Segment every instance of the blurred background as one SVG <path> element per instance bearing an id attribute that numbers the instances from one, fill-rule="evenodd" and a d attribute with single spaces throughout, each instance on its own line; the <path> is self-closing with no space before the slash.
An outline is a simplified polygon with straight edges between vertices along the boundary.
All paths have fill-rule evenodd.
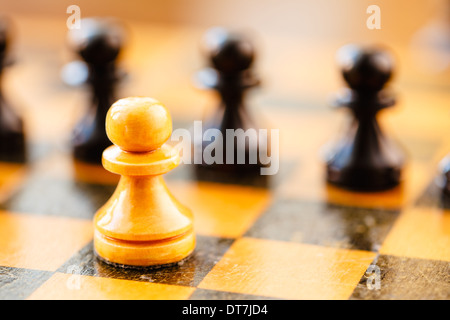
<path id="1" fill-rule="evenodd" d="M 82 18 L 94 16 L 113 16 L 120 19 L 127 28 L 129 38 L 122 57 L 122 64 L 129 77 L 123 84 L 123 95 L 146 95 L 155 97 L 164 102 L 174 112 L 174 118 L 186 122 L 201 118 L 207 108 L 214 107 L 209 94 L 198 90 L 192 85 L 192 75 L 206 64 L 200 49 L 202 35 L 210 27 L 223 26 L 251 33 L 259 51 L 255 68 L 262 79 L 263 87 L 251 99 L 254 104 L 263 107 L 329 108 L 329 95 L 343 85 L 335 60 L 337 49 L 347 43 L 381 44 L 390 48 L 399 62 L 394 84 L 400 92 L 426 86 L 445 86 L 449 84 L 450 46 L 450 1 L 444 0 L 370 0 L 226 0 L 168 0 L 88 1 L 62 0 L 20 1 L 0 0 L 1 13 L 10 16 L 16 26 L 13 51 L 17 61 L 15 66 L 8 71 L 7 89 L 12 98 L 29 111 L 26 115 L 28 128 L 33 131 L 33 139 L 51 139 L 63 132 L 68 133 L 83 112 L 84 90 L 69 88 L 61 82 L 60 73 L 63 66 L 76 57 L 67 46 L 66 36 L 67 32 L 66 21 L 70 15 L 66 11 L 70 5 L 79 5 Z M 366 11 L 371 4 L 381 8 L 381 30 L 369 30 L 365 23 L 370 15 Z M 59 118 L 49 130 L 47 123 L 56 114 Z M 417 104 L 422 103 L 413 96 L 408 96 Z M 63 115 L 61 109 L 70 110 Z M 47 130 L 40 130 L 43 125 Z"/>
<path id="2" fill-rule="evenodd" d="M 414 33 L 431 19 L 446 19 L 450 13 L 446 0 L 398 0 L 394 1 L 384 0 L 341 0 L 337 1 L 323 0 L 247 0 L 243 1 L 233 0 L 224 1 L 192 0 L 167 0 L 163 1 L 147 0 L 112 1 L 66 0 L 16 1 L 0 0 L 2 12 L 14 15 L 28 15 L 65 20 L 67 6 L 77 5 L 81 8 L 83 16 L 113 16 L 131 21 L 185 26 L 208 27 L 215 25 L 243 28 L 251 28 L 262 33 L 279 33 L 299 37 L 325 38 L 332 39 L 337 37 L 345 41 L 354 41 L 365 40 L 368 36 L 374 40 L 390 41 L 408 41 Z M 382 29 L 372 33 L 364 26 L 367 19 L 366 8 L 371 5 L 378 5 L 382 12 Z"/>

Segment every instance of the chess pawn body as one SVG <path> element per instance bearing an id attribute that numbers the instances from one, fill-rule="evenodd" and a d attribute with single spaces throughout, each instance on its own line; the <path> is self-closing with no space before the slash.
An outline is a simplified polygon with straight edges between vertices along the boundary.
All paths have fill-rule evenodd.
<path id="1" fill-rule="evenodd" d="M 378 123 L 376 116 L 379 111 L 395 104 L 395 99 L 385 87 L 393 72 L 393 61 L 390 55 L 385 51 L 373 48 L 363 48 L 350 45 L 340 49 L 338 56 L 343 76 L 349 87 L 341 97 L 337 99 L 337 105 L 349 108 L 352 114 L 353 120 L 345 136 L 327 157 L 327 180 L 331 183 L 344 188 L 359 191 L 378 191 L 390 189 L 398 185 L 401 181 L 404 162 L 403 152 L 391 141 L 384 134 Z"/>
<path id="2" fill-rule="evenodd" d="M 8 60 L 7 54 L 10 37 L 10 27 L 8 21 L 4 18 L 0 18 L 0 160 L 3 161 L 22 162 L 26 160 L 26 149 L 24 129 L 23 120 L 14 111 L 5 99 L 1 87 L 3 70 L 8 65 L 7 58 Z"/>
<path id="3" fill-rule="evenodd" d="M 86 82 L 90 90 L 90 103 L 86 113 L 74 130 L 73 135 L 73 150 L 75 158 L 85 162 L 100 163 L 103 150 L 110 145 L 110 143 L 105 133 L 105 119 L 108 109 L 116 99 L 116 85 L 119 79 L 119 74 L 117 70 L 116 63 L 124 42 L 124 31 L 116 22 L 111 19 L 105 18 L 86 18 L 81 21 L 81 28 L 71 30 L 68 35 L 70 45 L 83 60 L 87 64 L 88 72 L 88 78 Z"/>
<path id="4" fill-rule="evenodd" d="M 103 165 L 109 171 L 122 176 L 115 192 L 109 200 L 96 214 L 94 222 L 95 226 L 95 251 L 100 258 L 110 263 L 121 265 L 143 267 L 176 263 L 190 255 L 195 246 L 195 237 L 193 229 L 193 217 L 191 211 L 178 202 L 168 190 L 161 175 L 175 168 L 180 162 L 180 157 L 176 150 L 165 143 L 172 133 L 171 117 L 167 109 L 158 101 L 148 98 L 129 98 L 119 100 L 111 106 L 106 119 L 106 129 L 108 136 L 114 144 L 103 152 Z"/>
<path id="5" fill-rule="evenodd" d="M 443 159 L 441 165 L 442 171 L 442 189 L 444 193 L 446 196 L 450 196 L 450 153 L 447 157 Z"/>
<path id="6" fill-rule="evenodd" d="M 260 82 L 251 71 L 255 55 L 253 44 L 242 34 L 234 33 L 221 28 L 213 28 L 206 33 L 205 40 L 205 45 L 211 68 L 207 68 L 198 73 L 197 80 L 201 87 L 215 90 L 220 98 L 219 106 L 211 117 L 204 122 L 203 130 L 214 129 L 219 130 L 223 138 L 222 151 L 223 157 L 221 163 L 206 163 L 203 158 L 200 168 L 223 172 L 229 174 L 260 174 L 260 168 L 264 167 L 259 156 L 261 154 L 269 154 L 268 141 L 261 139 L 258 134 L 258 127 L 251 115 L 246 105 L 245 94 L 248 89 L 258 86 Z M 248 130 L 256 130 L 256 144 L 251 146 L 247 140 L 243 146 L 236 142 L 239 138 L 227 136 L 227 130 L 233 130 L 237 135 Z M 235 139 L 233 151 L 235 157 L 227 156 L 227 139 Z M 202 139 L 195 142 L 203 152 L 211 142 Z M 245 163 L 238 163 L 238 154 L 245 156 Z M 252 164 L 249 159 L 257 159 Z M 233 164 L 228 160 L 233 158 Z M 252 153 L 252 152 L 256 152 L 256 157 Z"/>

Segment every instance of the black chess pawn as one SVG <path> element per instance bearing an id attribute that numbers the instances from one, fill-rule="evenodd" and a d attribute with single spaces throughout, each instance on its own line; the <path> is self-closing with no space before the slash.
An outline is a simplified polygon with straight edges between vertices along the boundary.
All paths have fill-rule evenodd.
<path id="1" fill-rule="evenodd" d="M 123 46 L 124 40 L 124 29 L 115 21 L 108 18 L 87 18 L 81 20 L 81 28 L 71 30 L 68 35 L 70 45 L 73 49 L 81 58 L 86 63 L 88 74 L 86 82 L 90 90 L 90 104 L 86 113 L 76 127 L 73 133 L 73 141 L 74 157 L 79 160 L 94 163 L 101 163 L 101 156 L 104 149 L 110 145 L 109 139 L 107 137 L 105 131 L 105 120 L 107 112 L 111 105 L 117 100 L 116 93 L 116 86 L 121 77 L 117 67 L 117 61 Z"/>
<path id="2" fill-rule="evenodd" d="M 268 141 L 258 137 L 258 127 L 251 115 L 246 104 L 245 95 L 248 89 L 258 86 L 260 82 L 253 72 L 252 67 L 255 57 L 255 50 L 253 45 L 245 35 L 231 32 L 221 28 L 214 28 L 207 32 L 205 38 L 205 48 L 210 67 L 203 70 L 198 74 L 197 80 L 202 87 L 215 90 L 220 95 L 220 104 L 213 114 L 203 125 L 203 131 L 210 129 L 216 129 L 221 132 L 223 139 L 220 161 L 217 161 L 217 154 L 213 164 L 204 159 L 197 168 L 211 170 L 228 174 L 247 175 L 256 175 L 260 173 L 260 169 L 264 167 L 259 154 L 268 154 Z M 251 131 L 255 140 L 246 139 L 245 143 L 239 143 L 238 139 L 244 139 L 239 133 Z M 202 152 L 213 142 L 203 140 L 195 142 L 201 146 Z M 233 148 L 227 148 L 230 139 L 234 139 Z M 227 135 L 229 129 L 235 130 L 235 136 Z M 228 153 L 232 151 L 232 156 Z"/>
<path id="3" fill-rule="evenodd" d="M 450 198 L 450 155 L 449 155 L 441 161 L 442 177 L 442 188 L 444 195 L 449 196 Z"/>
<path id="4" fill-rule="evenodd" d="M 337 99 L 336 104 L 342 107 L 347 107 L 351 112 L 353 120 L 344 137 L 327 157 L 327 180 L 331 183 L 347 189 L 359 191 L 378 191 L 385 190 L 395 187 L 401 182 L 404 159 L 403 152 L 384 135 L 377 121 L 377 113 L 381 110 L 395 104 L 395 98 L 389 90 L 386 85 L 392 77 L 394 64 L 393 59 L 388 52 L 377 48 L 366 48 L 349 45 L 340 49 L 338 56 L 342 74 L 349 88 Z"/>
<path id="5" fill-rule="evenodd" d="M 23 162 L 26 158 L 26 150 L 24 128 L 23 121 L 20 116 L 16 113 L 6 101 L 0 87 L 0 160 L 0 161 Z M 9 63 L 8 48 L 10 41 L 10 22 L 5 18 L 0 18 L 0 85 L 1 87 L 2 74 L 4 69 Z"/>

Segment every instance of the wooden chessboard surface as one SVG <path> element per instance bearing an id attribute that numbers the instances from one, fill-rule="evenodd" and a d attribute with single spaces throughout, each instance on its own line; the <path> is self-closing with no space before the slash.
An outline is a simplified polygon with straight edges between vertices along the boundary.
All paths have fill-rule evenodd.
<path id="1" fill-rule="evenodd" d="M 64 29 L 58 21 L 19 17 L 17 21 L 19 31 L 38 23 L 42 30 L 52 30 L 54 38 L 33 38 L 33 33 L 18 42 L 18 62 L 4 74 L 9 101 L 16 104 L 24 116 L 29 136 L 29 162 L 25 164 L 0 163 L 0 299 L 353 299 L 450 299 L 450 202 L 441 197 L 435 182 L 439 160 L 450 151 L 450 140 L 448 132 L 450 85 L 443 74 L 433 76 L 420 72 L 409 54 L 410 47 L 403 44 L 392 44 L 402 65 L 393 85 L 400 97 L 397 107 L 382 112 L 380 119 L 383 126 L 403 147 L 409 156 L 403 185 L 387 192 L 359 193 L 344 191 L 324 183 L 324 163 L 321 156 L 324 145 L 335 139 L 345 123 L 345 113 L 331 108 L 327 97 L 342 85 L 334 62 L 334 55 L 341 42 L 298 39 L 271 35 L 260 42 L 280 47 L 290 43 L 289 51 L 267 50 L 258 64 L 264 86 L 249 97 L 253 112 L 270 127 L 280 129 L 280 172 L 265 185 L 198 180 L 191 165 L 183 165 L 166 175 L 168 187 L 180 201 L 194 211 L 198 244 L 194 254 L 180 265 L 150 270 L 122 269 L 110 266 L 96 259 L 93 252 L 93 215 L 114 191 L 118 179 L 98 166 L 80 163 L 72 159 L 68 139 L 72 127 L 84 110 L 85 93 L 83 88 L 69 88 L 60 81 L 59 72 L 71 56 L 64 47 Z M 204 65 L 197 45 L 204 29 L 158 25 L 132 25 L 133 40 L 124 55 L 122 62 L 130 77 L 122 86 L 123 95 L 148 95 L 163 101 L 172 113 L 175 128 L 187 128 L 215 106 L 215 95 L 195 89 L 191 81 L 192 73 Z"/>

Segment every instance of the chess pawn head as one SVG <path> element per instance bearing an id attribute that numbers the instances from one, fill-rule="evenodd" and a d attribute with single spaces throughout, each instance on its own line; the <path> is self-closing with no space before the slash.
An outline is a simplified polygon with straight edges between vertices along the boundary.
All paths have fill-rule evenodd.
<path id="1" fill-rule="evenodd" d="M 348 45 L 341 48 L 338 52 L 337 57 L 343 77 L 350 88 L 360 93 L 375 93 L 383 89 L 391 78 L 393 73 L 394 63 L 392 56 L 387 51 L 376 48 L 365 48 L 354 45 Z"/>
<path id="2" fill-rule="evenodd" d="M 7 37 L 8 33 L 7 22 L 2 18 L 0 18 L 0 57 L 3 57 L 6 51 L 7 45 Z"/>
<path id="3" fill-rule="evenodd" d="M 172 122 L 170 114 L 165 106 L 156 100 L 149 98 L 130 98 L 120 100 L 113 104 L 109 110 L 106 119 L 106 129 L 107 135 L 111 142 L 124 151 L 133 152 L 150 152 L 160 148 L 169 138 L 172 132 Z"/>
<path id="4" fill-rule="evenodd" d="M 214 28 L 206 32 L 204 44 L 208 55 L 212 65 L 215 69 L 224 74 L 237 74 L 250 68 L 254 60 L 255 54 L 253 45 L 248 39 L 241 34 L 233 33 L 221 28 Z"/>
<path id="5" fill-rule="evenodd" d="M 124 31 L 118 23 L 112 19 L 108 18 L 86 18 L 81 20 L 81 28 L 71 30 L 68 35 L 69 43 L 85 62 L 92 65 L 102 65 L 114 62 L 118 57 L 123 46 L 124 38 Z"/>
<path id="6" fill-rule="evenodd" d="M 121 176 L 117 189 L 109 200 L 96 214 L 94 223 L 95 227 L 94 245 L 97 255 L 105 261 L 119 265 L 143 267 L 176 263 L 190 255 L 195 248 L 195 237 L 193 229 L 193 217 L 191 211 L 176 200 L 167 188 L 161 175 L 175 168 L 180 162 L 180 157 L 177 151 L 165 143 L 172 133 L 172 123 L 170 114 L 164 105 L 151 98 L 134 97 L 119 100 L 111 106 L 106 118 L 106 130 L 108 136 L 114 144 L 103 152 L 103 164 L 106 169 Z"/>
<path id="7" fill-rule="evenodd" d="M 107 170 L 118 174 L 125 175 L 129 174 L 134 176 L 153 175 L 161 175 L 175 168 L 180 162 L 178 151 L 165 143 L 171 135 L 172 131 L 172 123 L 171 116 L 167 108 L 157 100 L 151 98 L 141 97 L 130 97 L 125 99 L 121 99 L 114 103 L 108 111 L 105 126 L 107 136 L 114 145 L 103 152 L 103 164 Z"/>
<path id="8" fill-rule="evenodd" d="M 10 34 L 11 28 L 9 20 L 5 17 L 0 17 L 0 69 L 3 67 L 6 62 L 5 60 L 7 55 L 8 47 L 10 39 Z"/>

